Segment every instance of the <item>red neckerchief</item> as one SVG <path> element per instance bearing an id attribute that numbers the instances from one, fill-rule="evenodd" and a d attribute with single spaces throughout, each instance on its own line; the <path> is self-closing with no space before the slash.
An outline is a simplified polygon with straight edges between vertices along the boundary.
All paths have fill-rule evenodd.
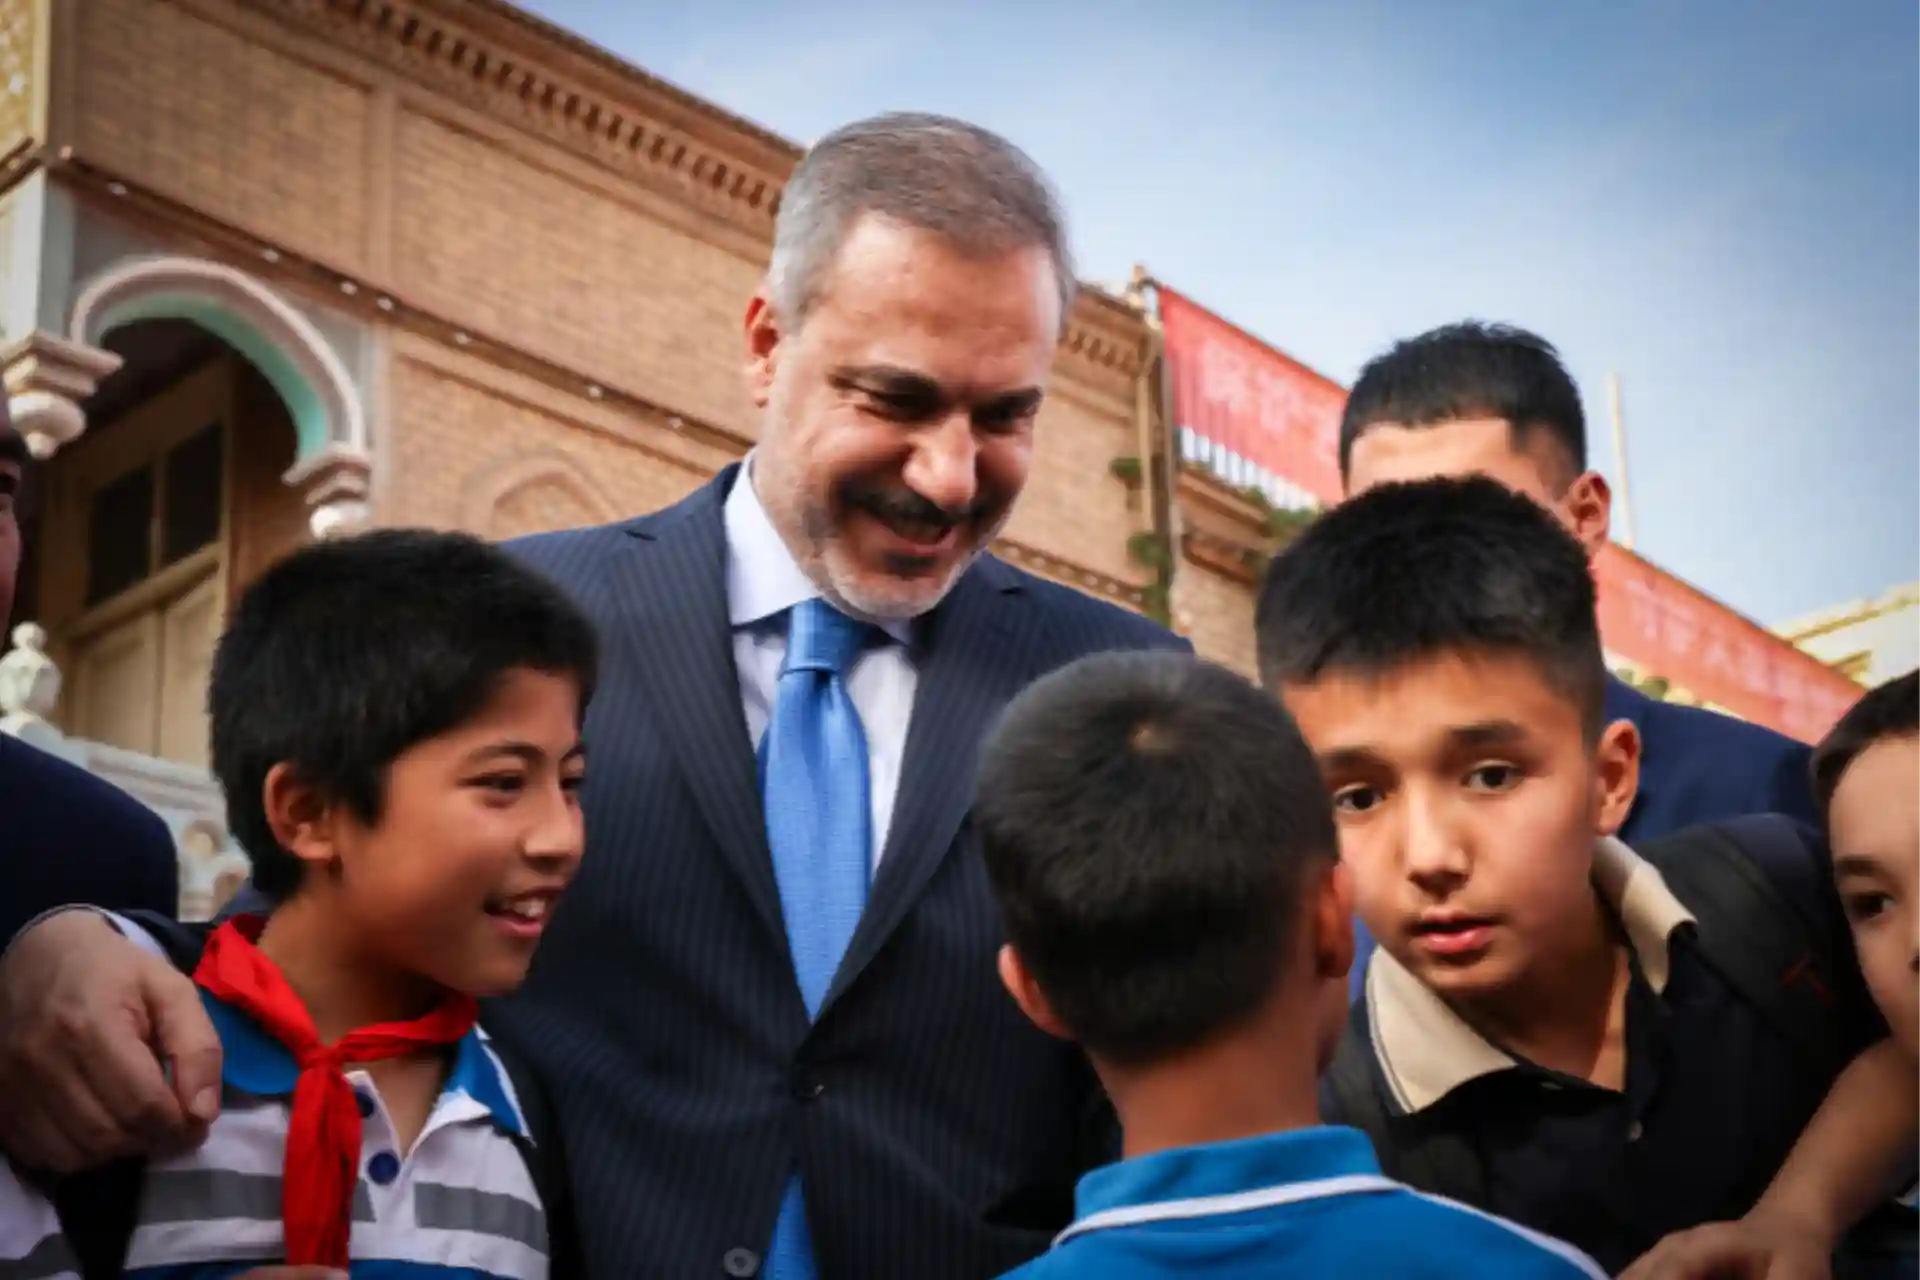
<path id="1" fill-rule="evenodd" d="M 266 921 L 261 915 L 231 918 L 211 935 L 195 973 L 195 983 L 217 998 L 249 1016 L 291 1052 L 300 1070 L 293 1093 L 283 1175 L 283 1213 L 287 1264 L 346 1268 L 351 1227 L 351 1209 L 361 1152 L 361 1114 L 343 1069 L 346 1065 L 393 1057 L 424 1047 L 455 1044 L 473 1028 L 478 1010 L 472 997 L 451 993 L 436 1010 L 415 1021 L 381 1024 L 356 1030 L 332 1045 L 322 1045 L 309 1012 L 277 967 L 254 945 Z"/>

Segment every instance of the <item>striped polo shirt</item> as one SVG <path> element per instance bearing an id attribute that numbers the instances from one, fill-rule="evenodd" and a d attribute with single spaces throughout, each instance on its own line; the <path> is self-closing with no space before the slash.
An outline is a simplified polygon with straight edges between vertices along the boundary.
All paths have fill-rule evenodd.
<path id="1" fill-rule="evenodd" d="M 411 1275 L 509 1280 L 544 1280 L 548 1273 L 547 1223 L 529 1163 L 531 1145 L 526 1124 L 503 1066 L 477 1028 L 456 1045 L 447 1082 L 411 1151 L 400 1151 L 375 1083 L 363 1069 L 348 1072 L 363 1118 L 361 1174 L 352 1203 L 351 1271 L 395 1280 Z M 205 1142 L 197 1150 L 149 1164 L 126 1264 L 126 1276 L 195 1280 L 232 1276 L 283 1257 L 282 1174 L 296 1064 L 288 1051 L 246 1015 L 202 992 L 223 1047 L 223 1107 Z M 0 1192 L 0 1275 L 14 1276 L 9 1260 L 36 1259 L 34 1269 L 20 1271 L 21 1280 L 59 1277 L 64 1257 L 51 1212 L 17 1184 Z"/>
<path id="2" fill-rule="evenodd" d="M 1488 1214 L 1413 1190 L 1382 1176 L 1369 1140 L 1356 1129 L 1321 1127 L 1155 1153 L 1095 1170 L 1080 1179 L 1075 1220 L 1046 1253 L 1005 1280 L 1172 1280 L 1176 1277 L 1296 1277 L 1300 1280 L 1391 1277 L 1395 1280 L 1437 1280 L 1468 1275 L 1493 1280 L 1604 1280 L 1604 1272 L 1576 1249 Z"/>
<path id="3" fill-rule="evenodd" d="M 53 1205 L 14 1174 L 11 1168 L 0 1161 L 0 1275 L 10 1280 L 79 1280 L 75 1259 L 60 1229 Z"/>

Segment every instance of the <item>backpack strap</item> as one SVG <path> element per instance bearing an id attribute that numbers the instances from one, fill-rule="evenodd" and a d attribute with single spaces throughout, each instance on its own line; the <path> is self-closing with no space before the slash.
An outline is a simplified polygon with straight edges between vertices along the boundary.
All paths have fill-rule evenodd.
<path id="1" fill-rule="evenodd" d="M 1695 938 L 1699 954 L 1785 1040 L 1804 1066 L 1827 1075 L 1839 1070 L 1844 1041 L 1837 1025 L 1835 987 L 1840 941 L 1821 925 L 1817 905 L 1823 890 L 1814 862 L 1819 853 L 1806 829 L 1785 816 L 1762 815 L 1687 828 L 1647 844 L 1638 853 L 1660 871 L 1672 892 L 1696 915 Z"/>
<path id="2" fill-rule="evenodd" d="M 546 1092 L 524 1059 L 499 1038 L 488 1037 L 488 1044 L 506 1071 L 527 1129 L 527 1140 L 516 1142 L 541 1200 L 547 1224 L 550 1280 L 577 1280 L 585 1275 L 578 1230 L 557 1120 Z"/>
<path id="3" fill-rule="evenodd" d="M 1421 1191 L 1483 1208 L 1487 1206 L 1484 1168 L 1470 1137 L 1438 1121 L 1432 1112 L 1409 1116 L 1395 1116 L 1388 1107 L 1373 1044 L 1367 1000 L 1364 995 L 1351 1006 L 1347 1027 L 1325 1079 L 1341 1122 L 1368 1134 L 1385 1175 Z"/>

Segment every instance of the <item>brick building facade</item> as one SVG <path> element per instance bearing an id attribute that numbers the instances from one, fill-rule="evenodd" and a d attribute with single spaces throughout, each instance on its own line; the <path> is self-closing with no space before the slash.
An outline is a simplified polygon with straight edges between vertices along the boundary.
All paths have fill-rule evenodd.
<path id="1" fill-rule="evenodd" d="M 16 608 L 10 689 L 51 663 L 65 675 L 62 695 L 4 711 L 155 803 L 196 846 L 219 847 L 218 804 L 204 773 L 205 664 L 227 602 L 261 567 L 303 539 L 374 522 L 460 526 L 495 538 L 617 518 L 673 502 L 751 446 L 757 425 L 741 390 L 740 316 L 766 262 L 777 200 L 798 148 L 494 0 L 0 0 L 0 357 L 15 418 L 39 457 L 24 516 L 29 555 Z M 1149 459 L 1166 453 L 1153 327 L 1138 305 L 1089 288 L 1076 304 L 1037 435 L 1035 472 L 1000 552 L 1022 566 L 1127 606 L 1166 615 L 1210 655 L 1251 670 L 1251 576 L 1262 512 L 1212 479 L 1185 473 L 1170 493 Z M 1183 561 L 1166 596 L 1168 551 Z"/>

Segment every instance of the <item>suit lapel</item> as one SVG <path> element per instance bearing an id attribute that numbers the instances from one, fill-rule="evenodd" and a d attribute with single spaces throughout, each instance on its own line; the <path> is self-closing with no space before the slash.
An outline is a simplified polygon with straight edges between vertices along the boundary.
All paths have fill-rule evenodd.
<path id="1" fill-rule="evenodd" d="M 629 527 L 638 544 L 615 577 L 622 608 L 619 642 L 641 679 L 660 722 L 670 757 L 675 760 L 722 852 L 769 929 L 785 940 L 756 771 L 746 724 L 726 599 L 727 555 L 723 514 L 724 500 L 739 469 L 736 464 L 677 507 Z"/>
<path id="2" fill-rule="evenodd" d="M 995 717 L 1033 675 L 1034 634 L 1040 611 L 1023 606 L 1019 577 L 998 561 L 983 556 L 933 614 L 920 643 L 918 682 L 889 835 L 862 917 L 822 1007 L 822 1013 L 871 961 L 947 855 L 971 806 L 980 749 Z"/>

